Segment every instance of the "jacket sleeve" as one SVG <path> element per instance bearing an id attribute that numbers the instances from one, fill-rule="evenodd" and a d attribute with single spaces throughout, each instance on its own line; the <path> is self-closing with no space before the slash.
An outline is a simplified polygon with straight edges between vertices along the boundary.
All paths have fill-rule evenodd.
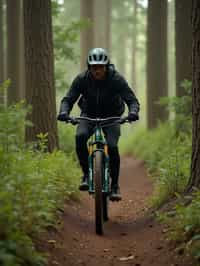
<path id="1" fill-rule="evenodd" d="M 79 97 L 81 93 L 81 78 L 78 76 L 77 76 L 72 83 L 72 84 L 69 90 L 66 95 L 61 101 L 60 109 L 60 113 L 63 112 L 67 112 L 69 114 L 72 109 L 74 104 L 77 100 Z"/>
<path id="2" fill-rule="evenodd" d="M 118 81 L 120 95 L 121 97 L 127 105 L 130 113 L 131 112 L 138 113 L 140 109 L 140 105 L 138 100 L 135 95 L 133 91 L 129 86 L 126 80 L 122 77 L 120 77 L 120 79 Z"/>

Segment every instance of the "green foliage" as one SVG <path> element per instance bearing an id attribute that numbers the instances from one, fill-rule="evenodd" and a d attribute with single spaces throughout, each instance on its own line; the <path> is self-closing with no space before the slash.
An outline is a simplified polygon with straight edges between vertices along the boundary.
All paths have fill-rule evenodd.
<path id="1" fill-rule="evenodd" d="M 152 200 L 152 204 L 159 206 L 169 199 L 184 191 L 188 181 L 190 173 L 191 149 L 191 97 L 190 93 L 191 89 L 191 83 L 187 81 L 184 81 L 183 85 L 187 92 L 185 96 L 181 97 L 165 98 L 161 100 L 163 105 L 167 105 L 170 110 L 171 111 L 175 112 L 174 120 L 160 124 L 157 128 L 150 130 L 139 129 L 135 134 L 129 134 L 129 136 L 123 144 L 123 151 L 134 154 L 142 159 L 147 163 L 149 171 L 155 180 L 155 188 Z"/>
<path id="2" fill-rule="evenodd" d="M 22 150 L 14 153 L 6 154 L 0 151 L 1 178 L 0 185 L 0 201 L 2 205 L 0 209 L 0 218 L 1 238 L 6 240 L 4 243 L 4 249 L 10 254 L 9 246 L 5 246 L 11 241 L 16 248 L 11 255 L 15 255 L 25 263 L 19 265 L 27 265 L 25 262 L 28 258 L 30 265 L 36 265 L 32 260 L 36 256 L 24 258 L 24 254 L 27 254 L 24 249 L 33 249 L 33 243 L 31 239 L 37 237 L 48 226 L 56 226 L 56 216 L 58 209 L 62 209 L 64 205 L 64 201 L 67 197 L 76 195 L 78 184 L 78 179 L 79 173 L 75 162 L 69 155 L 68 157 L 62 152 L 58 151 L 51 154 L 48 153 L 36 152 L 29 150 Z M 22 243 L 25 248 L 21 249 Z M 26 237 L 31 235 L 31 238 Z M 16 262 L 19 260 L 16 257 Z M 16 265 L 13 262 L 12 266 Z"/>
<path id="3" fill-rule="evenodd" d="M 71 22 L 71 24 L 67 25 L 54 24 L 54 38 L 55 60 L 55 70 L 56 88 L 60 91 L 67 90 L 65 89 L 69 87 L 69 81 L 67 81 L 67 74 L 70 70 L 68 66 L 70 61 L 75 63 L 77 67 L 77 65 L 79 61 L 79 57 L 77 53 L 75 48 L 76 48 L 75 44 L 78 43 L 79 33 L 80 35 L 80 30 L 88 26 L 89 22 L 86 20 L 80 20 L 75 22 Z"/>
<path id="4" fill-rule="evenodd" d="M 169 111 L 173 112 L 174 116 L 174 121 L 176 128 L 177 133 L 180 132 L 184 132 L 188 133 L 191 131 L 192 123 L 191 117 L 192 115 L 192 104 L 191 89 L 192 85 L 191 81 L 187 80 L 185 80 L 180 84 L 183 89 L 184 96 L 180 97 L 162 97 L 159 102 L 162 106 L 166 106 Z"/>
<path id="5" fill-rule="evenodd" d="M 200 260 L 200 215 L 199 217 L 200 209 L 200 191 L 198 191 L 194 193 L 194 197 L 191 203 L 190 204 L 185 206 L 183 203 L 177 205 L 176 208 L 175 216 L 173 218 L 166 214 L 160 216 L 162 221 L 167 224 L 168 224 L 170 233 L 169 235 L 170 239 L 172 239 L 178 241 L 186 251 L 190 254 L 196 259 Z"/>
<path id="6" fill-rule="evenodd" d="M 158 162 L 159 163 L 162 159 L 162 154 L 166 154 L 166 153 L 165 149 L 169 149 L 169 147 L 171 143 L 171 141 L 174 137 L 174 132 L 173 125 L 169 123 L 165 123 L 167 124 L 160 124 L 157 129 L 148 130 L 150 131 L 140 128 L 132 134 L 130 134 L 128 139 L 126 139 L 124 145 L 123 143 L 123 148 L 124 152 L 134 153 L 137 157 L 138 156 L 145 161 L 146 161 L 151 172 L 157 169 Z"/>
<path id="7" fill-rule="evenodd" d="M 66 153 L 66 154 L 73 153 L 75 150 L 75 127 L 74 127 L 70 124 L 63 123 L 59 123 L 58 125 L 59 139 L 60 145 L 60 149 Z"/>
<path id="8" fill-rule="evenodd" d="M 53 0 L 51 1 L 52 13 L 53 17 L 58 17 L 62 9 L 62 6 L 64 5 L 60 4 L 57 0 Z"/>
<path id="9" fill-rule="evenodd" d="M 183 191 L 188 181 L 190 168 L 191 150 L 191 136 L 186 134 L 182 134 L 178 137 L 176 136 L 174 127 L 172 123 L 168 122 L 168 123 L 161 124 L 155 129 L 147 131 L 147 130 L 141 128 L 129 137 L 122 145 L 122 151 L 128 153 L 126 152 L 133 154 L 142 159 L 147 163 L 148 169 L 150 173 L 154 179 L 154 192 L 152 198 L 152 204 L 158 206 L 162 204 L 170 198 Z"/>
<path id="10" fill-rule="evenodd" d="M 169 144 L 168 148 L 164 149 L 166 154 L 161 154 L 161 159 L 157 166 L 158 172 L 153 174 L 155 178 L 154 191 L 153 195 L 152 200 L 153 205 L 157 205 L 157 206 L 161 205 L 169 199 L 176 196 L 184 191 L 188 182 L 189 177 L 190 173 L 191 151 L 191 137 L 185 134 L 180 137 L 171 139 L 171 143 L 167 143 Z M 162 149 L 162 145 L 158 148 Z"/>
<path id="11" fill-rule="evenodd" d="M 90 26 L 91 22 L 88 20 L 80 20 L 78 17 L 77 20 L 72 21 L 67 17 L 65 4 L 60 4 L 56 1 L 52 1 L 53 19 L 54 46 L 55 62 L 55 70 L 56 88 L 60 91 L 66 90 L 69 86 L 69 75 L 71 72 L 71 67 L 68 66 L 73 62 L 76 66 L 76 73 L 77 71 L 77 65 L 79 60 L 79 56 L 77 50 L 77 45 L 79 41 L 80 30 L 82 30 Z"/>
<path id="12" fill-rule="evenodd" d="M 41 133 L 37 134 L 38 142 L 38 148 L 41 152 L 45 152 L 46 150 L 46 149 L 48 142 L 48 131 L 47 133 L 43 134 L 45 133 Z"/>
<path id="13" fill-rule="evenodd" d="M 36 266 L 44 265 L 45 261 L 44 256 L 37 251 L 33 240 L 38 239 L 40 235 L 47 227 L 51 226 L 56 227 L 59 213 L 64 207 L 64 200 L 68 198 L 77 196 L 78 178 L 80 174 L 73 156 L 69 152 L 67 156 L 64 152 L 58 151 L 51 153 L 45 152 L 46 148 L 47 134 L 39 134 L 37 146 L 40 148 L 35 150 L 30 146 L 24 145 L 23 136 L 24 138 L 24 127 L 27 123 L 25 118 L 30 109 L 26 107 L 24 103 L 20 103 L 8 107 L 0 105 L 0 169 L 0 233 L 0 265 L 9 266 Z M 4 88 L 8 86 L 8 83 L 4 83 Z"/>
<path id="14" fill-rule="evenodd" d="M 4 104 L 0 104 L 0 126 L 1 124 L 0 131 L 0 144 L 4 151 L 14 150 L 22 146 L 24 142 L 24 129 L 26 125 L 30 125 L 30 122 L 26 121 L 25 118 L 28 113 L 29 113 L 31 108 L 27 106 L 26 105 L 24 101 L 22 101 L 18 103 L 17 104 L 6 107 Z M 8 79 L 7 81 L 5 81 L 1 87 L 1 91 L 2 90 L 6 91 L 8 86 L 9 86 L 10 82 Z"/>
<path id="15" fill-rule="evenodd" d="M 54 39 L 55 54 L 55 58 L 58 60 L 64 57 L 67 60 L 76 60 L 76 64 L 78 62 L 77 60 L 78 58 L 74 49 L 74 43 L 78 41 L 78 35 L 81 29 L 85 28 L 86 27 L 90 24 L 88 20 L 81 20 L 79 21 L 73 22 L 69 25 L 64 27 L 60 25 L 54 25 L 55 36 Z"/>
<path id="16" fill-rule="evenodd" d="M 184 202 L 181 197 L 182 193 L 186 187 L 190 176 L 191 154 L 192 149 L 191 124 L 192 117 L 191 112 L 191 82 L 185 80 L 182 85 L 185 90 L 185 95 L 181 97 L 164 98 L 160 101 L 163 105 L 168 107 L 170 111 L 174 113 L 174 118 L 169 122 L 161 124 L 156 128 L 152 130 L 139 129 L 135 134 L 130 136 L 123 145 L 123 152 L 127 152 L 135 154 L 147 162 L 148 168 L 155 181 L 154 184 L 154 191 L 152 199 L 152 203 L 157 206 L 161 205 L 172 197 L 178 197 L 180 202 Z M 166 214 L 159 214 L 160 221 L 167 223 L 169 226 L 169 237 L 174 240 L 178 241 L 184 249 L 199 261 L 200 259 L 200 215 L 200 192 L 198 189 L 194 194 L 189 196 L 190 200 L 193 196 L 192 202 L 186 205 L 184 203 L 178 204 L 172 216 L 170 212 Z"/>

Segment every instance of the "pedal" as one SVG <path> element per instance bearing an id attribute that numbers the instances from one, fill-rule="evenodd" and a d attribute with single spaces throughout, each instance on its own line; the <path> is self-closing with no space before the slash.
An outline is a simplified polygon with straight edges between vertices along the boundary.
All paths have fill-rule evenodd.
<path id="1" fill-rule="evenodd" d="M 79 190 L 82 191 L 88 191 L 89 187 L 90 186 L 86 183 L 82 183 L 81 185 L 80 183 Z"/>
<path id="2" fill-rule="evenodd" d="M 122 198 L 121 196 L 110 196 L 110 200 L 114 202 L 115 201 L 119 202 L 120 200 L 121 202 Z"/>

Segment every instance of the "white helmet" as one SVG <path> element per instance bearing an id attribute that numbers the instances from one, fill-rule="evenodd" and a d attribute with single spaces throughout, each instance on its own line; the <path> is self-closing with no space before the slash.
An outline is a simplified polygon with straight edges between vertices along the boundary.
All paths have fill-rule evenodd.
<path id="1" fill-rule="evenodd" d="M 102 48 L 94 48 L 90 50 L 88 54 L 88 58 L 87 61 L 88 65 L 105 65 L 109 64 L 109 60 L 106 50 L 105 50 Z"/>

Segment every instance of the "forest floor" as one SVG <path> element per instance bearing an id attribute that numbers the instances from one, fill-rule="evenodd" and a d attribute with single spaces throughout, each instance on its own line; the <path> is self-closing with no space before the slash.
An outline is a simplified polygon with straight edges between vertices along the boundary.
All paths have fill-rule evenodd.
<path id="1" fill-rule="evenodd" d="M 62 225 L 58 231 L 50 231 L 46 239 L 42 245 L 42 249 L 50 253 L 49 266 L 53 266 L 57 265 L 64 266 L 76 266 L 80 265 L 95 266 L 121 266 L 125 265 L 132 266 L 187 266 L 194 265 L 188 257 L 183 253 L 177 250 L 176 245 L 166 240 L 166 230 L 165 226 L 158 223 L 152 210 L 148 208 L 148 202 L 153 190 L 152 180 L 147 175 L 143 162 L 134 159 L 130 157 L 123 157 L 121 164 L 121 173 L 120 177 L 121 191 L 123 199 L 121 202 L 114 202 L 109 204 L 110 212 L 110 220 L 105 224 L 103 237 L 95 235 L 94 218 L 94 199 L 85 192 L 81 192 L 81 197 L 79 202 L 70 201 L 66 204 L 64 213 L 62 217 L 63 220 Z"/>

